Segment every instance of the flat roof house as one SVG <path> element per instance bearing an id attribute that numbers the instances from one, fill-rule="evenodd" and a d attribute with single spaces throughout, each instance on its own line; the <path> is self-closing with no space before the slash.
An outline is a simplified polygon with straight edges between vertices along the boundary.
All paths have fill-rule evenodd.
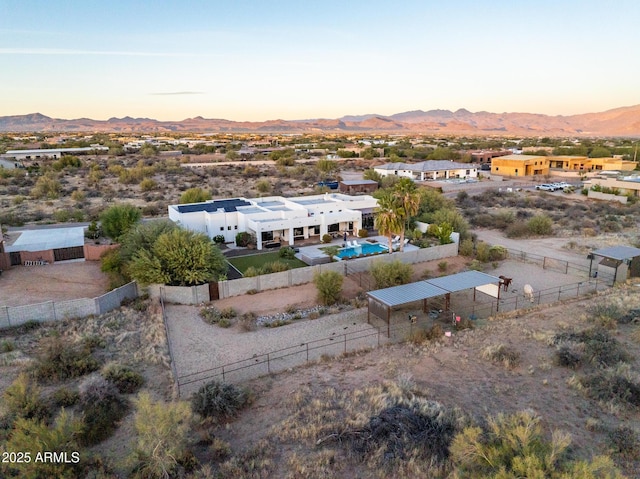
<path id="1" fill-rule="evenodd" d="M 170 219 L 188 229 L 204 233 L 211 238 L 222 234 L 226 242 L 233 243 L 238 232 L 247 232 L 256 236 L 257 249 L 261 250 L 264 244 L 272 241 L 293 245 L 296 240 L 307 239 L 316 236 L 320 238 L 325 234 L 340 234 L 346 231 L 356 234 L 362 228 L 364 223 L 369 224 L 378 200 L 368 195 L 351 196 L 337 193 L 287 198 L 279 196 L 273 196 L 249 199 L 239 198 L 212 200 L 201 203 L 170 205 L 168 209 Z"/>
<path id="2" fill-rule="evenodd" d="M 441 179 L 460 178 L 477 178 L 477 167 L 472 164 L 455 162 L 444 160 L 430 160 L 411 164 L 396 162 L 398 163 L 389 163 L 379 166 L 374 167 L 374 171 L 383 176 L 391 176 L 408 177 L 415 181 L 437 180 Z"/>
<path id="3" fill-rule="evenodd" d="M 505 176 L 522 176 L 545 175 L 549 174 L 550 168 L 549 158 L 545 156 L 540 156 L 516 154 L 497 157 L 492 160 L 491 173 L 496 175 Z"/>

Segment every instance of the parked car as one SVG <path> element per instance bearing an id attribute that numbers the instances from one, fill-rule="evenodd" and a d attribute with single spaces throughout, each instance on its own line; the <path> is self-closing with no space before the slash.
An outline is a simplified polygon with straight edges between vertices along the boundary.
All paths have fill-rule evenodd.
<path id="1" fill-rule="evenodd" d="M 550 191 L 556 191 L 557 188 L 554 186 L 550 184 L 540 184 L 542 185 L 538 185 L 535 187 L 537 190 Z"/>

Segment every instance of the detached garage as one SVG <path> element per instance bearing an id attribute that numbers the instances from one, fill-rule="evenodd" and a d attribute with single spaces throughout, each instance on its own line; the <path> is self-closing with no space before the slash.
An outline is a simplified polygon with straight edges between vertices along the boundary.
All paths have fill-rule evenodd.
<path id="1" fill-rule="evenodd" d="M 11 239 L 5 243 L 5 253 L 9 254 L 11 266 L 20 265 L 37 265 L 77 259 L 84 259 L 84 227 L 71 227 L 69 228 L 59 228 L 28 230 L 10 233 Z"/>

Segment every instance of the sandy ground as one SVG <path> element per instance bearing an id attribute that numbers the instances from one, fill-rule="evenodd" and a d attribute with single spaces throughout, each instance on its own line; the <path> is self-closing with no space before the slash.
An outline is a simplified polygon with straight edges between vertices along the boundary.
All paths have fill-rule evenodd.
<path id="1" fill-rule="evenodd" d="M 557 429 L 571 433 L 575 453 L 580 457 L 588 457 L 606 448 L 606 432 L 588 430 L 587 419 L 595 419 L 605 426 L 612 426 L 622 421 L 633 427 L 638 427 L 638 415 L 632 411 L 620 411 L 617 415 L 603 409 L 567 384 L 576 371 L 553 366 L 554 348 L 549 346 L 547 341 L 554 331 L 570 326 L 585 327 L 579 313 L 586 308 L 593 299 L 572 301 L 551 307 L 543 306 L 522 317 L 496 320 L 479 329 L 459 333 L 435 345 L 419 346 L 408 344 L 393 344 L 378 350 L 320 362 L 287 373 L 260 378 L 246 385 L 256 393 L 257 401 L 235 421 L 219 432 L 235 451 L 262 438 L 274 424 L 291 413 L 282 399 L 306 386 L 319 394 L 326 389 L 353 390 L 384 381 L 396 381 L 400 378 L 415 384 L 415 389 L 448 406 L 458 408 L 477 419 L 500 412 L 511 413 L 530 408 L 543 418 L 543 425 L 550 430 Z M 501 343 L 513 346 L 521 355 L 521 364 L 512 370 L 482 358 L 483 348 Z M 639 351 L 622 330 L 616 337 L 632 351 Z M 577 313 L 567 315 L 567 310 Z"/>
<path id="2" fill-rule="evenodd" d="M 225 369 L 224 380 L 228 382 L 243 382 L 267 373 L 286 370 L 325 355 L 338 355 L 345 352 L 374 347 L 387 343 L 385 322 L 379 318 L 371 317 L 371 324 L 367 324 L 367 308 L 362 308 L 324 316 L 314 320 L 300 320 L 275 329 L 262 328 L 249 332 L 243 331 L 237 326 L 225 329 L 205 323 L 199 316 L 199 307 L 171 305 L 166 309 L 172 351 L 181 387 L 181 396 L 186 397 L 207 380 L 223 378 L 222 365 Z M 253 312 L 257 315 L 278 313 L 293 307 L 300 309 L 317 305 L 315 284 L 305 285 L 219 300 L 211 303 L 219 309 L 231 307 L 239 313 Z M 585 281 L 586 277 L 575 276 L 551 270 L 544 270 L 533 264 L 514 261 L 506 261 L 486 273 L 496 276 L 503 274 L 513 278 L 512 287 L 501 295 L 508 302 L 520 297 L 521 307 L 530 308 L 535 305 L 524 301 L 522 286 L 527 283 L 532 284 L 536 292 Z M 391 319 L 391 328 L 401 326 L 402 330 L 392 335 L 391 340 L 402 340 L 408 332 L 405 324 L 409 313 L 418 315 L 418 326 L 428 327 L 434 320 L 421 311 L 421 304 L 412 303 L 395 309 Z M 474 303 L 472 291 L 464 291 L 452 294 L 452 308 L 465 317 L 470 316 L 472 306 L 495 300 L 479 292 Z M 414 265 L 414 281 L 427 272 L 432 276 L 455 273 L 466 267 L 464 258 L 452 258 L 445 273 L 436 273 L 438 261 Z M 349 299 L 363 291 L 356 278 L 346 278 L 343 294 Z M 477 312 L 482 319 L 493 311 L 490 307 Z M 541 303 L 556 301 L 556 295 L 542 298 Z M 268 365 L 265 357 L 270 353 Z M 509 310 L 505 306 L 501 311 Z"/>
<path id="3" fill-rule="evenodd" d="M 84 298 L 92 298 L 103 294 L 108 291 L 108 277 L 100 271 L 100 263 L 91 261 L 63 262 L 42 266 L 18 266 L 3 272 L 0 278 L 0 306 L 16 306 L 39 303 L 47 301 L 57 301 Z"/>

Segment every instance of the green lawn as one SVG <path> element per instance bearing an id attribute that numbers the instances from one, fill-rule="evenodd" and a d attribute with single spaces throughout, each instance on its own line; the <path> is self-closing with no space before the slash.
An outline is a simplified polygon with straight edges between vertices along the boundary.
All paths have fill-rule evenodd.
<path id="1" fill-rule="evenodd" d="M 260 268 L 267 263 L 279 261 L 288 265 L 291 269 L 309 266 L 307 264 L 295 258 L 291 259 L 280 258 L 279 252 L 260 253 L 252 255 L 229 258 L 228 261 L 241 272 L 243 273 L 251 266 L 256 268 Z"/>

